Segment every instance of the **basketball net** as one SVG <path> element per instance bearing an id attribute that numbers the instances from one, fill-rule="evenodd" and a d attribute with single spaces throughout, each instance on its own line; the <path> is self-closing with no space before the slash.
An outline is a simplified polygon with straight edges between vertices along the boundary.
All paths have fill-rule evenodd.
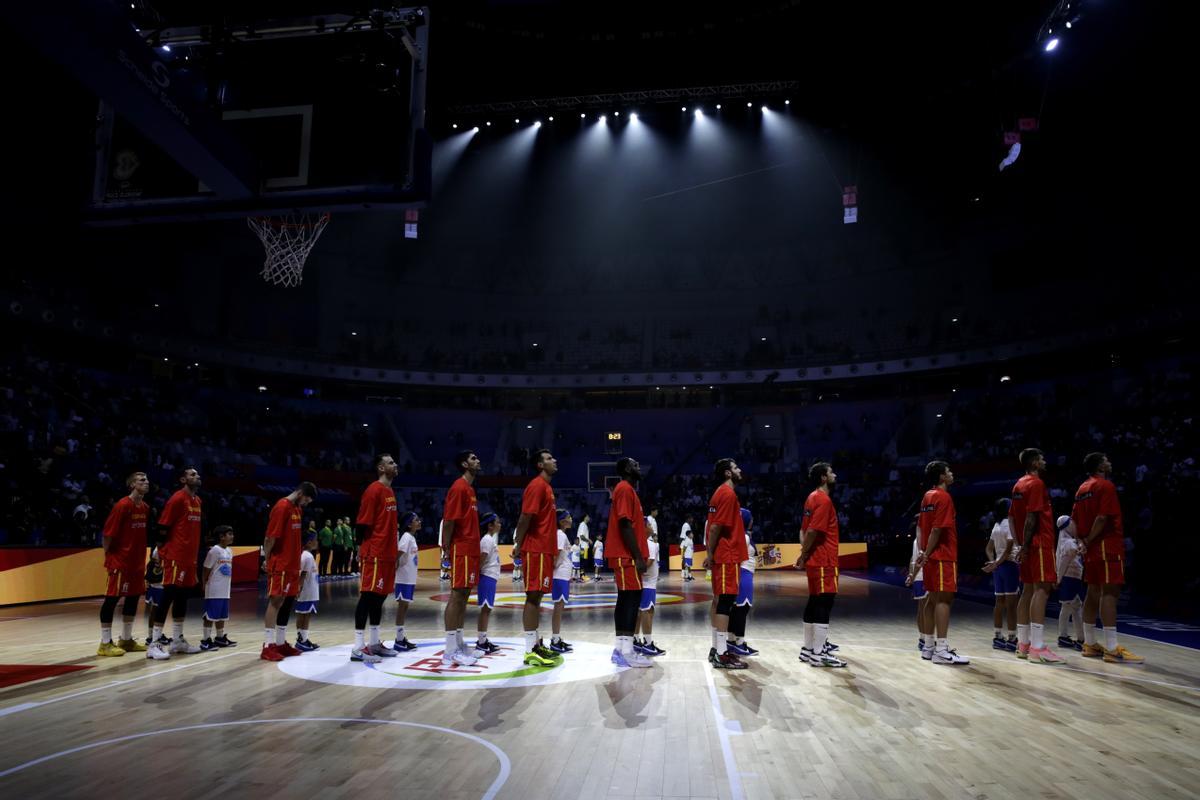
<path id="1" fill-rule="evenodd" d="M 295 287 L 301 284 L 304 265 L 311 250 L 323 232 L 330 218 L 328 213 L 318 214 L 293 214 L 281 217 L 247 217 L 247 224 L 258 237 L 265 249 L 265 259 L 261 277 L 268 283 L 288 287 Z"/>

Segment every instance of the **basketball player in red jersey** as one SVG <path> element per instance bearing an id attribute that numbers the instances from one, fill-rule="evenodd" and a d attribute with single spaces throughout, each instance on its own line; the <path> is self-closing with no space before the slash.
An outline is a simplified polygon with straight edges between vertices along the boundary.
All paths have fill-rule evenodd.
<path id="1" fill-rule="evenodd" d="M 147 529 L 149 508 L 143 499 L 149 490 L 149 480 L 145 472 L 134 472 L 127 479 L 126 484 L 131 493 L 115 503 L 105 523 L 103 530 L 102 547 L 105 555 L 104 564 L 108 577 L 105 596 L 100 612 L 101 628 L 101 643 L 97 652 L 98 656 L 120 656 L 127 652 L 145 652 L 149 648 L 133 638 L 132 628 L 136 614 L 138 596 L 145 592 L 144 576 L 146 561 Z M 117 600 L 123 597 L 123 630 L 119 641 L 113 644 L 112 627 Z"/>
<path id="2" fill-rule="evenodd" d="M 748 665 L 736 655 L 727 651 L 729 618 L 738 595 L 740 564 L 748 558 L 745 529 L 740 506 L 734 486 L 742 481 L 742 471 L 733 459 L 723 457 L 714 464 L 714 476 L 719 484 L 710 499 L 706 528 L 706 553 L 704 567 L 711 575 L 713 598 L 710 614 L 712 625 L 712 644 L 708 659 L 713 668 L 728 669 L 745 669 Z"/>
<path id="3" fill-rule="evenodd" d="M 442 546 L 451 563 L 451 593 L 444 612 L 445 642 L 442 658 L 444 665 L 472 666 L 485 651 L 466 647 L 462 633 L 467 602 L 471 591 L 478 585 L 480 565 L 480 535 L 478 507 L 473 483 L 481 467 L 480 459 L 473 451 L 461 451 L 454 460 L 460 474 L 447 492 L 444 504 L 442 530 Z"/>
<path id="4" fill-rule="evenodd" d="M 1125 549 L 1122 514 L 1116 488 L 1111 479 L 1112 465 L 1105 454 L 1096 452 L 1085 456 L 1084 466 L 1089 476 L 1080 487 L 1076 495 L 1072 514 L 1080 540 L 1084 547 L 1084 580 L 1088 588 L 1083 607 L 1084 646 L 1082 652 L 1083 657 L 1102 657 L 1108 663 L 1144 664 L 1144 657 L 1135 654 L 1117 642 L 1117 602 L 1124 580 L 1124 561 Z M 1097 642 L 1094 623 L 1098 612 L 1101 619 L 1106 642 L 1102 646 Z"/>
<path id="5" fill-rule="evenodd" d="M 398 472 L 398 467 L 391 454 L 379 454 L 376 460 L 377 479 L 364 490 L 356 523 L 356 533 L 359 544 L 360 594 L 355 613 L 355 641 L 349 660 L 367 663 L 377 663 L 386 657 L 396 657 L 398 652 L 380 643 L 379 630 L 384 600 L 391 590 L 398 556 L 399 533 L 397 503 L 392 483 Z M 363 636 L 370 620 L 370 640 L 365 641 Z"/>
<path id="6" fill-rule="evenodd" d="M 186 466 L 179 474 L 180 488 L 168 499 L 158 520 L 159 542 L 157 550 L 163 573 L 163 602 L 156 607 L 151 644 L 147 652 L 147 658 L 161 658 L 161 651 L 192 654 L 200 652 L 199 646 L 190 644 L 184 637 L 183 630 L 189 596 L 197 582 L 202 523 L 202 503 L 197 494 L 202 482 L 198 470 Z M 173 634 L 170 640 L 163 639 L 162 631 L 169 608 L 173 611 Z"/>
<path id="7" fill-rule="evenodd" d="M 642 592 L 641 574 L 645 572 L 648 549 L 645 516 L 636 488 L 641 478 L 640 464 L 630 456 L 617 461 L 616 470 L 620 479 L 612 492 L 612 500 L 606 535 L 607 547 L 605 555 L 613 570 L 617 593 L 614 618 L 616 640 L 611 660 L 619 666 L 646 668 L 653 666 L 649 658 L 634 650 L 633 642 Z"/>
<path id="8" fill-rule="evenodd" d="M 935 640 L 931 662 L 942 665 L 965 665 L 970 661 L 948 646 L 948 630 L 951 606 L 957 589 L 957 538 L 955 505 L 948 489 L 954 483 L 954 475 L 946 461 L 935 460 L 928 464 L 925 471 L 926 485 L 931 487 L 922 498 L 918 517 L 920 552 L 909 573 L 914 576 L 917 570 L 923 570 L 923 583 L 929 594 L 925 609 L 924 631 L 935 631 Z"/>
<path id="9" fill-rule="evenodd" d="M 514 538 L 513 559 L 522 558 L 526 591 L 526 600 L 523 612 L 523 622 L 525 645 L 524 663 L 535 666 L 553 666 L 561 661 L 561 657 L 542 644 L 538 630 L 541 600 L 544 593 L 551 590 L 554 558 L 557 552 L 557 522 L 555 500 L 551 482 L 557 470 L 557 462 L 549 450 L 541 449 L 534 454 L 534 464 L 539 474 L 531 480 L 524 491 L 521 513 Z"/>
<path id="10" fill-rule="evenodd" d="M 318 491 L 313 483 L 304 480 L 293 492 L 277 501 L 271 510 L 263 544 L 264 570 L 268 576 L 268 604 L 264 621 L 264 644 L 260 656 L 263 660 L 278 661 L 287 656 L 298 656 L 302 652 L 286 642 L 287 625 L 300 588 L 300 562 L 302 547 L 302 509 L 314 500 Z"/>
<path id="11" fill-rule="evenodd" d="M 1038 448 L 1026 448 L 1019 457 L 1026 474 L 1014 485 L 1009 514 L 1010 529 L 1016 542 L 1021 543 L 1021 550 L 1017 555 L 1023 587 L 1018 604 L 1018 657 L 1042 664 L 1062 664 L 1066 661 L 1044 643 L 1044 620 L 1048 597 L 1058 581 L 1056 573 L 1056 529 L 1049 497 L 1042 475 L 1046 465 L 1044 454 Z"/>
<path id="12" fill-rule="evenodd" d="M 809 479 L 813 489 L 805 503 L 801 528 L 802 550 L 794 566 L 806 570 L 809 597 L 804 613 L 804 637 L 800 660 L 815 667 L 842 668 L 847 663 L 832 654 L 838 648 L 827 640 L 831 612 L 838 590 L 839 523 L 830 492 L 836 481 L 836 474 L 829 463 L 819 461 L 810 468 Z"/>

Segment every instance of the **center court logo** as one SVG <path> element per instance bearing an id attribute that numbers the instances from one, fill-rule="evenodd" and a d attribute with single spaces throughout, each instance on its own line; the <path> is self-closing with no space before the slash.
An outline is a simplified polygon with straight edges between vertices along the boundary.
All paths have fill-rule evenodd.
<path id="1" fill-rule="evenodd" d="M 561 663 L 551 667 L 531 667 L 523 663 L 524 644 L 522 639 L 492 639 L 501 649 L 495 655 L 481 657 L 475 666 L 443 666 L 441 659 L 444 644 L 443 640 L 417 640 L 418 649 L 371 665 L 349 661 L 350 645 L 324 648 L 279 662 L 279 670 L 294 677 L 326 683 L 371 688 L 442 690 L 467 690 L 537 686 L 608 677 L 624 670 L 610 663 L 611 647 L 578 641 L 573 653 L 565 654 Z"/>

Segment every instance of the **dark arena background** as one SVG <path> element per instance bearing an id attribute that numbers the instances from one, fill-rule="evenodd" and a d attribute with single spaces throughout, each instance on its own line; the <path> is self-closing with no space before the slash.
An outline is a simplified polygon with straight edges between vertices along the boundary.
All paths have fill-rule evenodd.
<path id="1" fill-rule="evenodd" d="M 656 798 L 1188 798 L 1200 796 L 1200 556 L 1193 511 L 1200 487 L 1198 287 L 1189 222 L 1187 27 L 1178 4 L 1113 0 L 897 4 L 469 0 L 405 7 L 353 3 L 66 0 L 8 3 L 1 22 L 8 111 L 0 336 L 0 795 L 71 798 L 142 788 L 171 797 Z"/>

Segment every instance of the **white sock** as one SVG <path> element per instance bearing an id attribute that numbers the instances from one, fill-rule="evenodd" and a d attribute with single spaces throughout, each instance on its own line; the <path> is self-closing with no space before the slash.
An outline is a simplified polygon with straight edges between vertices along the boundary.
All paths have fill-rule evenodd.
<path id="1" fill-rule="evenodd" d="M 354 649 L 358 650 L 362 650 L 364 647 L 364 630 L 355 630 L 355 640 Z"/>
<path id="2" fill-rule="evenodd" d="M 395 639 L 397 642 L 401 641 L 405 639 L 405 629 L 402 625 L 396 627 L 396 634 Z"/>
<path id="3" fill-rule="evenodd" d="M 815 635 L 814 624 L 805 622 L 803 625 L 803 648 L 811 650 L 813 649 L 814 639 Z"/>
<path id="4" fill-rule="evenodd" d="M 122 640 L 131 640 L 133 636 L 133 621 L 124 621 L 122 627 Z"/>
<path id="5" fill-rule="evenodd" d="M 727 638 L 723 635 L 719 635 L 716 647 L 717 654 L 718 656 L 726 654 L 727 650 Z"/>
<path id="6" fill-rule="evenodd" d="M 264 629 L 264 646 L 275 645 L 275 631 L 273 627 Z"/>
<path id="7" fill-rule="evenodd" d="M 1000 628 L 995 628 L 994 631 L 994 638 L 1001 638 L 1002 634 L 1002 629 Z"/>
<path id="8" fill-rule="evenodd" d="M 1106 650 L 1113 651 L 1118 647 L 1118 633 L 1116 627 L 1104 627 L 1105 641 Z"/>
<path id="9" fill-rule="evenodd" d="M 1008 629 L 1007 634 L 1007 638 L 1011 640 L 1017 638 L 1017 632 L 1013 629 Z"/>
<path id="10" fill-rule="evenodd" d="M 488 640 L 487 631 L 477 631 L 477 644 L 486 643 Z"/>
<path id="11" fill-rule="evenodd" d="M 1030 642 L 1030 624 L 1017 624 L 1017 638 L 1019 643 L 1028 645 Z"/>
<path id="12" fill-rule="evenodd" d="M 206 620 L 203 625 L 203 638 L 207 640 L 207 639 L 211 639 L 212 635 L 213 625 Z"/>
<path id="13" fill-rule="evenodd" d="M 183 624 L 180 620 L 176 622 L 173 622 L 173 638 L 178 639 L 183 637 Z"/>
<path id="14" fill-rule="evenodd" d="M 1031 649 L 1041 649 L 1045 647 L 1044 638 L 1044 624 L 1030 623 L 1030 645 Z"/>
<path id="15" fill-rule="evenodd" d="M 1083 629 L 1082 616 L 1077 610 L 1073 617 L 1073 624 L 1076 641 L 1082 641 L 1083 637 Z"/>
<path id="16" fill-rule="evenodd" d="M 722 643 L 726 641 L 726 635 L 720 632 L 714 627 L 712 630 L 712 647 L 717 649 L 718 643 Z M 718 650 L 718 652 L 725 652 L 722 650 Z"/>
<path id="17" fill-rule="evenodd" d="M 445 634 L 444 657 L 449 658 L 460 649 L 457 641 L 456 632 L 454 631 L 446 631 Z"/>
<path id="18" fill-rule="evenodd" d="M 828 624 L 813 623 L 814 632 L 813 647 L 813 652 L 819 655 L 823 650 L 827 637 L 829 626 Z"/>
<path id="19" fill-rule="evenodd" d="M 523 632 L 525 643 L 525 652 L 527 653 L 532 652 L 533 648 L 537 641 L 537 631 L 525 631 Z"/>
<path id="20" fill-rule="evenodd" d="M 275 634 L 276 644 L 281 645 L 286 643 L 286 626 L 281 626 L 277 625 L 275 628 Z"/>
<path id="21" fill-rule="evenodd" d="M 1096 645 L 1096 626 L 1093 624 L 1082 623 L 1083 635 L 1082 637 L 1085 644 L 1092 645 Z"/>
<path id="22" fill-rule="evenodd" d="M 458 649 L 462 650 L 465 649 L 465 644 L 463 636 L 463 628 L 456 628 L 455 635 L 456 633 L 456 641 Z"/>
<path id="23" fill-rule="evenodd" d="M 1068 635 L 1068 626 L 1070 614 L 1069 607 L 1065 602 L 1061 606 L 1060 613 L 1058 619 L 1058 634 L 1060 637 Z"/>
<path id="24" fill-rule="evenodd" d="M 559 634 L 555 633 L 553 634 L 552 635 L 552 643 L 556 643 L 561 641 L 561 637 Z"/>
<path id="25" fill-rule="evenodd" d="M 740 636 L 736 636 L 735 640 L 738 645 L 743 645 L 745 641 L 744 637 Z"/>
<path id="26" fill-rule="evenodd" d="M 101 626 L 101 643 L 103 644 L 112 642 L 112 636 L 111 634 L 112 630 L 111 626 Z"/>
<path id="27" fill-rule="evenodd" d="M 372 646 L 376 645 L 380 643 L 379 634 L 379 625 L 368 625 L 369 637 L 369 641 Z"/>
<path id="28" fill-rule="evenodd" d="M 155 643 L 161 638 L 162 634 L 162 626 L 156 624 L 152 626 L 151 633 L 151 642 Z"/>
<path id="29" fill-rule="evenodd" d="M 297 629 L 297 637 L 298 641 L 307 641 L 308 637 L 308 631 L 305 629 Z"/>
<path id="30" fill-rule="evenodd" d="M 935 639 L 935 652 L 943 652 L 949 649 L 948 646 L 948 639 L 939 637 Z"/>
<path id="31" fill-rule="evenodd" d="M 620 651 L 623 655 L 628 655 L 633 653 L 633 636 L 619 636 L 618 639 Z"/>

